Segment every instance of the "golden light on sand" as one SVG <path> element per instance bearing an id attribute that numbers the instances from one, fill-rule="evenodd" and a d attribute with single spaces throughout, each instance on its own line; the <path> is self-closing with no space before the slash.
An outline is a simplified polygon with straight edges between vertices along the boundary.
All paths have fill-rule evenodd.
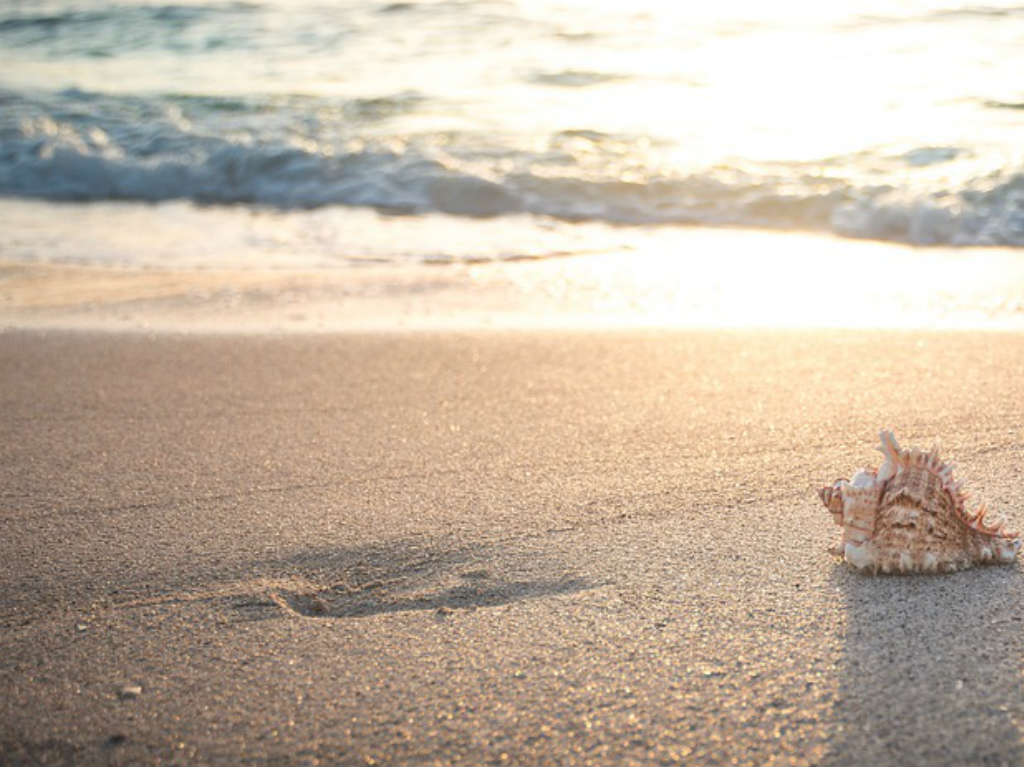
<path id="1" fill-rule="evenodd" d="M 836 239 L 815 235 L 753 231 L 691 230 L 683 233 L 651 232 L 649 241 L 633 250 L 526 265 L 475 268 L 481 289 L 494 284 L 495 274 L 514 275 L 522 292 L 532 296 L 523 313 L 528 325 L 593 327 L 732 328 L 1019 328 L 1024 310 L 1024 265 L 1012 249 L 929 250 L 925 261 L 920 250 L 906 246 Z"/>

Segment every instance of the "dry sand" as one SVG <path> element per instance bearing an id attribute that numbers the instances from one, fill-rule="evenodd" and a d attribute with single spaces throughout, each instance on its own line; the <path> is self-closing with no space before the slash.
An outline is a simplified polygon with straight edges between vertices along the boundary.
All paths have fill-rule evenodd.
<path id="1" fill-rule="evenodd" d="M 1024 762 L 1024 582 L 1020 564 L 934 577 L 863 577 L 839 565 L 825 552 L 837 533 L 813 491 L 870 460 L 878 428 L 892 426 L 905 443 L 928 445 L 937 437 L 975 493 L 1022 525 L 1024 335 L 1008 333 L 778 332 L 502 332 L 196 336 L 8 331 L 0 336 L 0 763 L 554 763 L 1017 764 Z"/>

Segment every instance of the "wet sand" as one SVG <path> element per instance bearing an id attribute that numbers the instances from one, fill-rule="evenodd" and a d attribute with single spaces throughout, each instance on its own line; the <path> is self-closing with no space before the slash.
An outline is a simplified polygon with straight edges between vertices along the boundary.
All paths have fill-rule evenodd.
<path id="1" fill-rule="evenodd" d="M 329 267 L 298 253 L 279 263 L 256 251 L 214 256 L 216 242 L 204 244 L 205 228 L 186 243 L 157 241 L 146 248 L 145 228 L 126 244 L 71 237 L 66 221 L 62 230 L 20 255 L 16 246 L 0 257 L 0 327 L 150 332 L 309 333 L 351 331 L 502 329 L 741 328 L 976 329 L 1024 332 L 1024 262 L 1014 248 L 926 248 L 798 233 L 699 228 L 643 230 L 623 245 L 610 237 L 606 245 L 560 256 L 464 254 L 442 263 L 399 257 Z M 119 262 L 109 253 L 133 254 Z"/>
<path id="2" fill-rule="evenodd" d="M 501 763 L 1018 764 L 1024 761 L 1024 582 L 1020 564 L 934 577 L 860 577 L 826 554 L 837 534 L 814 489 L 871 461 L 878 428 L 892 426 L 905 444 L 941 444 L 975 494 L 1022 526 L 1024 336 L 1014 333 L 649 331 L 340 333 L 315 336 L 100 334 L 14 330 L 0 334 L 0 763 Z"/>

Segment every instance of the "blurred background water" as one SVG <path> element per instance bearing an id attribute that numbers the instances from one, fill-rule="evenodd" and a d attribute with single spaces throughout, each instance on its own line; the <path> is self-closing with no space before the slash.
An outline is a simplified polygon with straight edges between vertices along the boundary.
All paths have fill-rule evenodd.
<path id="1" fill-rule="evenodd" d="M 791 229 L 917 244 L 1024 246 L 1024 6 L 997 2 L 980 6 L 928 1 L 803 3 L 514 0 L 353 1 L 295 0 L 199 1 L 7 0 L 0 7 L 0 209 L 18 221 L 18 236 L 8 231 L 5 250 L 22 258 L 41 257 L 43 231 L 57 218 L 101 229 L 138 226 L 135 246 L 117 252 L 126 261 L 174 248 L 173 237 L 141 219 L 159 210 L 166 226 L 249 232 L 247 258 L 299 249 L 325 260 L 544 256 L 618 246 L 641 230 L 694 225 Z"/>

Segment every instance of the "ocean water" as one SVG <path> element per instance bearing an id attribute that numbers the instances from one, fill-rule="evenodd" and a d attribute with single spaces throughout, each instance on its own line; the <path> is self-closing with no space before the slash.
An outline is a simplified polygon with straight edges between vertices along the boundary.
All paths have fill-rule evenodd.
<path id="1" fill-rule="evenodd" d="M 310 263 L 531 257 L 617 248 L 651 227 L 759 227 L 926 245 L 1024 245 L 1024 7 L 997 0 L 980 6 L 940 1 L 791 3 L 576 0 L 177 0 L 7 0 L 0 8 L 0 217 L 8 220 L 0 250 L 30 260 L 55 250 L 68 259 L 156 263 L 187 250 L 199 263 L 219 247 L 256 261 L 301 251 Z"/>

